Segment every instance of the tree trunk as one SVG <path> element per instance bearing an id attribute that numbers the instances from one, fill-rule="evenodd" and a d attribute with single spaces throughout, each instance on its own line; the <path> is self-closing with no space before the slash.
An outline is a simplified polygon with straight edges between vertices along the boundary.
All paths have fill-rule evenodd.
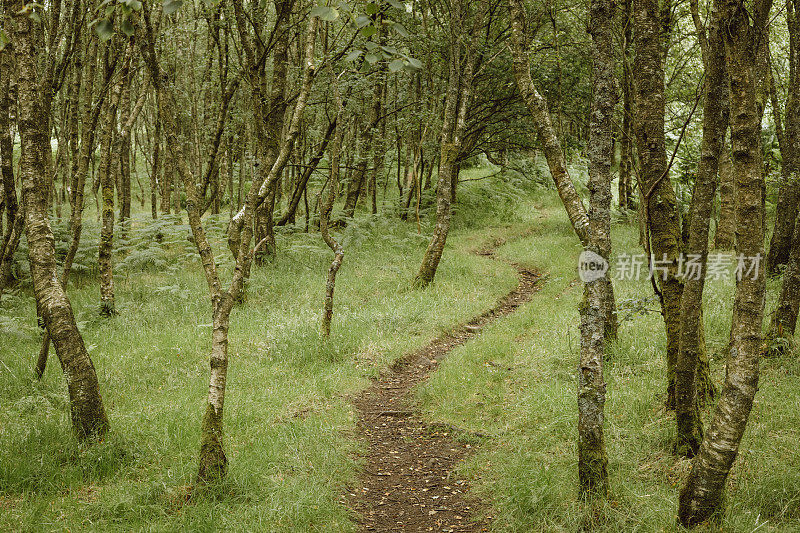
<path id="1" fill-rule="evenodd" d="M 755 273 L 745 272 L 737 282 L 731 330 L 731 342 L 724 387 L 714 412 L 710 428 L 703 440 L 679 499 L 678 522 L 686 527 L 693 527 L 720 515 L 727 476 L 737 455 L 740 441 L 744 432 L 758 384 L 762 321 L 764 308 L 765 276 L 760 267 Z M 751 261 L 761 260 L 764 252 L 764 172 L 761 153 L 760 120 L 756 103 L 755 71 L 756 67 L 756 42 L 765 32 L 771 0 L 758 3 L 751 16 L 740 0 L 718 0 L 722 18 L 731 91 L 731 120 L 734 172 L 737 182 L 737 253 Z M 752 26 L 748 23 L 752 15 L 754 22 Z"/>
<path id="2" fill-rule="evenodd" d="M 525 33 L 525 9 L 522 0 L 509 0 L 512 21 L 511 42 L 514 70 L 518 88 L 536 126 L 538 137 L 546 158 L 550 172 L 574 230 L 583 245 L 588 245 L 589 221 L 583 204 L 569 176 L 564 155 L 547 107 L 547 103 L 535 87 L 530 74 L 530 62 Z"/>
<path id="3" fill-rule="evenodd" d="M 66 292 L 73 263 L 78 250 L 82 232 L 82 221 L 85 187 L 88 178 L 90 163 L 95 147 L 95 134 L 103 105 L 108 93 L 108 87 L 105 83 L 97 95 L 97 100 L 93 105 L 95 73 L 97 66 L 97 39 L 92 35 L 87 45 L 86 60 L 86 73 L 84 77 L 77 73 L 74 83 L 81 86 L 81 78 L 85 78 L 82 101 L 84 106 L 79 149 L 73 164 L 72 181 L 71 185 L 70 244 L 63 265 L 61 284 Z M 44 334 L 35 370 L 38 380 L 42 377 L 46 368 L 50 343 L 50 335 Z M 81 68 L 81 62 L 76 58 L 75 69 Z"/>
<path id="4" fill-rule="evenodd" d="M 45 200 L 40 191 L 38 179 L 45 171 L 45 156 L 42 151 L 42 138 L 47 136 L 42 130 L 39 87 L 37 80 L 37 44 L 32 30 L 33 22 L 22 10 L 22 1 L 13 0 L 6 4 L 15 15 L 14 49 L 17 62 L 18 87 L 17 118 L 21 143 L 21 154 L 19 169 L 26 215 L 26 233 L 29 249 L 29 259 L 38 311 L 53 341 L 65 375 L 69 391 L 72 423 L 77 436 L 81 440 L 101 438 L 108 430 L 108 422 L 99 390 L 98 380 L 93 365 L 76 324 L 70 303 L 58 278 L 53 235 L 48 221 Z"/>
<path id="5" fill-rule="evenodd" d="M 611 163 L 613 156 L 613 139 L 612 124 L 616 95 L 614 83 L 614 69 L 612 25 L 614 7 L 612 0 L 592 0 L 590 6 L 590 18 L 588 30 L 591 36 L 592 78 L 593 97 L 590 115 L 590 134 L 588 142 L 590 210 L 588 216 L 589 220 L 590 242 L 586 249 L 608 261 L 611 251 Z M 584 299 L 579 308 L 581 319 L 581 348 L 578 377 L 578 467 L 580 492 L 587 496 L 605 496 L 608 489 L 607 459 L 603 428 L 606 385 L 603 378 L 604 342 L 607 317 L 603 300 L 610 286 L 608 275 L 597 279 L 585 279 Z"/>
<path id="6" fill-rule="evenodd" d="M 620 139 L 620 149 L 621 153 L 618 189 L 618 204 L 621 209 L 629 209 L 631 205 L 632 182 L 631 177 L 633 166 L 633 99 L 631 83 L 631 46 L 633 37 L 632 30 L 633 23 L 632 10 L 632 0 L 624 0 L 623 23 L 623 73 L 622 80 L 623 108 L 622 129 Z"/>
<path id="7" fill-rule="evenodd" d="M 342 246 L 330 233 L 329 227 L 330 215 L 335 199 L 338 186 L 339 167 L 343 133 L 342 120 L 343 107 L 336 79 L 332 77 L 337 108 L 337 115 L 333 122 L 335 130 L 330 155 L 330 176 L 327 196 L 324 202 L 320 196 L 320 232 L 323 239 L 328 246 L 334 253 L 334 259 L 329 268 L 326 284 L 326 288 L 321 325 L 321 335 L 325 338 L 329 338 L 332 317 L 336 276 L 342 264 L 344 256 L 344 250 Z"/>
<path id="8" fill-rule="evenodd" d="M 705 344 L 702 325 L 702 308 L 711 214 L 715 196 L 719 160 L 727 128 L 727 96 L 725 70 L 725 51 L 718 10 L 713 9 L 707 36 L 703 27 L 697 27 L 702 42 L 707 43 L 702 49 L 706 75 L 704 101 L 703 136 L 700 161 L 691 202 L 689 220 L 685 223 L 690 227 L 686 248 L 687 258 L 699 260 L 699 272 L 695 275 L 686 275 L 681 303 L 680 343 L 676 366 L 676 418 L 677 426 L 675 454 L 692 458 L 699 449 L 702 436 L 702 423 L 699 410 L 697 374 L 701 351 Z"/>
<path id="9" fill-rule="evenodd" d="M 116 117 L 124 82 L 123 76 L 113 83 L 104 121 L 101 142 L 101 156 L 99 166 L 99 180 L 102 200 L 102 222 L 98 258 L 98 264 L 100 276 L 100 313 L 104 316 L 111 316 L 116 314 L 114 293 L 113 264 L 114 208 L 115 168 L 114 162 L 119 162 L 118 155 L 114 149 L 114 136 L 116 128 Z M 106 84 L 112 83 L 115 73 L 112 67 L 108 67 L 105 76 Z M 130 51 L 126 51 L 125 63 Z M 110 43 L 108 52 L 113 53 L 110 49 Z"/>
<path id="10" fill-rule="evenodd" d="M 767 270 L 770 275 L 778 274 L 780 266 L 787 264 L 791 248 L 800 199 L 800 22 L 795 0 L 788 0 L 786 4 L 786 15 L 789 37 L 789 79 L 786 106 L 785 131 L 779 138 L 782 161 L 782 182 L 778 196 L 775 226 L 767 258 Z M 772 97 L 773 112 L 778 120 L 781 112 L 776 108 L 778 98 Z M 774 83 L 771 79 L 771 94 L 775 93 Z M 776 119 L 776 129 L 780 129 Z"/>
<path id="11" fill-rule="evenodd" d="M 719 165 L 719 187 L 720 207 L 717 226 L 716 227 L 714 247 L 719 250 L 732 250 L 735 245 L 735 232 L 736 228 L 735 209 L 735 202 L 736 194 L 734 177 L 729 143 L 725 141 L 722 150 Z"/>
<path id="12" fill-rule="evenodd" d="M 0 245 L 0 298 L 5 289 L 12 285 L 16 280 L 13 274 L 14 256 L 19 244 L 24 228 L 25 213 L 19 207 L 13 168 L 13 141 L 10 128 L 10 113 L 12 106 L 12 98 L 10 92 L 10 79 L 12 75 L 11 55 L 13 54 L 13 44 L 9 42 L 4 50 L 0 51 L 0 171 L 2 175 L 3 194 L 6 222 Z M 6 17 L 4 27 L 8 35 L 12 32 L 10 17 Z"/>
<path id="13" fill-rule="evenodd" d="M 466 6 L 460 0 L 453 3 L 450 24 L 451 37 L 450 44 L 448 85 L 441 139 L 439 176 L 437 186 L 437 200 L 436 223 L 433 235 L 424 255 L 420 268 L 413 282 L 415 287 L 425 287 L 433 281 L 442 255 L 450 227 L 453 182 L 458 178 L 459 159 L 466 125 L 466 116 L 471 100 L 474 82 L 473 77 L 478 52 L 476 48 L 477 32 L 473 30 L 471 41 L 467 46 L 463 46 L 459 37 L 466 30 L 464 12 Z M 473 23 L 473 27 L 480 27 L 481 13 Z M 462 55 L 466 57 L 462 67 Z M 478 6 L 479 11 L 486 7 Z"/>
<path id="14" fill-rule="evenodd" d="M 645 253 L 666 268 L 666 272 L 660 271 L 658 276 L 662 313 L 666 329 L 667 346 L 666 350 L 668 383 L 667 392 L 667 407 L 675 408 L 675 366 L 679 349 L 681 297 L 684 285 L 678 275 L 677 261 L 680 251 L 681 237 L 676 199 L 669 175 L 665 149 L 664 117 L 665 113 L 664 60 L 662 41 L 662 21 L 657 0 L 634 0 L 635 40 L 636 54 L 633 67 L 633 81 L 635 89 L 636 112 L 634 127 L 636 132 L 640 169 L 640 188 L 643 192 L 643 204 L 645 215 Z"/>

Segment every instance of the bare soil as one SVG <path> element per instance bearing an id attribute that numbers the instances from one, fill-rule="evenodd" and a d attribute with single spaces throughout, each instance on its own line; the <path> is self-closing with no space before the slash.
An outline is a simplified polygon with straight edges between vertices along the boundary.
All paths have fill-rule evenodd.
<path id="1" fill-rule="evenodd" d="M 369 443 L 359 484 L 347 492 L 346 499 L 351 508 L 358 513 L 362 531 L 445 532 L 477 532 L 490 530 L 491 518 L 489 507 L 469 493 L 469 484 L 455 473 L 456 468 L 474 449 L 465 439 L 458 439 L 459 428 L 426 422 L 423 418 L 413 398 L 413 387 L 426 380 L 450 351 L 478 335 L 484 326 L 514 311 L 529 300 L 539 287 L 540 276 L 535 272 L 514 263 L 520 281 L 514 290 L 499 300 L 493 308 L 431 341 L 428 345 L 399 359 L 365 390 L 352 400 L 359 414 L 358 434 Z M 475 253 L 494 258 L 494 250 L 504 242 L 495 240 L 489 248 Z"/>

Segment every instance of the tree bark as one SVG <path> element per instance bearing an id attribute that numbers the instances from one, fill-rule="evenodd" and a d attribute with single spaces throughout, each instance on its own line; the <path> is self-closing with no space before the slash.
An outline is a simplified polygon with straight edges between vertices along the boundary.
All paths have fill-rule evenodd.
<path id="1" fill-rule="evenodd" d="M 11 0 L 6 5 L 14 15 L 15 29 L 13 36 L 18 78 L 18 124 L 21 141 L 21 155 L 19 166 L 26 220 L 26 233 L 29 249 L 29 258 L 38 312 L 55 346 L 68 386 L 73 427 L 78 438 L 83 441 L 100 438 L 107 432 L 109 425 L 100 394 L 95 370 L 75 321 L 70 303 L 58 278 L 53 235 L 48 221 L 46 203 L 41 191 L 39 179 L 45 171 L 45 155 L 42 150 L 43 126 L 41 119 L 41 97 L 37 75 L 37 43 L 32 28 L 33 22 L 22 9 L 22 1 Z"/>
<path id="2" fill-rule="evenodd" d="M 676 365 L 676 418 L 677 426 L 675 454 L 692 458 L 699 449 L 702 436 L 702 423 L 699 410 L 697 372 L 702 350 L 705 344 L 702 322 L 702 308 L 711 214 L 715 197 L 718 167 L 727 127 L 727 98 L 725 70 L 725 51 L 718 10 L 713 9 L 707 35 L 704 27 L 697 25 L 700 42 L 706 43 L 702 48 L 706 75 L 704 101 L 703 135 L 700 161 L 691 201 L 689 220 L 685 223 L 690 227 L 686 250 L 688 258 L 699 258 L 699 275 L 686 275 L 681 303 L 680 342 Z"/>
<path id="3" fill-rule="evenodd" d="M 330 233 L 329 225 L 330 215 L 335 199 L 338 186 L 339 167 L 343 133 L 342 120 L 343 106 L 337 83 L 333 78 L 335 98 L 337 107 L 337 115 L 332 123 L 334 128 L 334 135 L 330 153 L 330 173 L 327 196 L 324 201 L 320 198 L 320 232 L 324 241 L 334 253 L 334 258 L 328 270 L 321 326 L 321 335 L 325 338 L 329 338 L 333 312 L 334 294 L 336 276 L 342 264 L 344 257 L 344 250 L 342 246 Z"/>
<path id="4" fill-rule="evenodd" d="M 614 68 L 612 26 L 614 6 L 612 0 L 592 0 L 590 4 L 590 18 L 587 31 L 591 35 L 592 79 L 593 96 L 589 122 L 590 133 L 587 148 L 589 163 L 589 179 L 590 209 L 588 214 L 590 242 L 586 249 L 609 261 L 611 250 L 611 164 L 613 156 L 613 137 L 612 126 L 616 95 Z M 578 467 L 580 492 L 586 496 L 605 496 L 608 490 L 607 458 L 603 429 L 606 386 L 603 376 L 603 365 L 607 320 L 603 300 L 611 285 L 607 275 L 597 279 L 586 279 L 584 287 L 584 299 L 579 308 L 580 314 L 581 348 L 578 377 Z"/>
<path id="5" fill-rule="evenodd" d="M 779 138 L 782 161 L 782 181 L 778 196 L 775 225 L 767 258 L 767 270 L 770 275 L 778 274 L 780 267 L 787 264 L 793 242 L 793 236 L 800 203 L 800 22 L 796 0 L 787 0 L 786 5 L 786 17 L 789 36 L 789 77 L 786 106 L 785 131 Z M 777 108 L 777 98 L 773 97 L 773 109 L 776 119 L 780 118 L 780 112 Z M 770 80 L 771 94 L 775 94 L 774 81 Z M 776 120 L 776 129 L 779 129 L 780 122 Z"/>
<path id="6" fill-rule="evenodd" d="M 453 182 L 458 179 L 458 159 L 461 154 L 461 147 L 466 125 L 466 115 L 472 98 L 474 69 L 477 57 L 475 27 L 480 27 L 480 14 L 476 14 L 470 44 L 464 47 L 461 41 L 465 29 L 465 6 L 460 0 L 452 4 L 450 21 L 449 70 L 448 85 L 441 139 L 439 176 L 437 186 L 437 200 L 436 223 L 433 235 L 424 255 L 420 268 L 413 282 L 413 286 L 424 288 L 433 281 L 442 255 L 450 227 Z M 462 68 L 462 56 L 466 57 Z"/>
<path id="7" fill-rule="evenodd" d="M 632 0 L 624 0 L 623 23 L 623 68 L 622 83 L 623 105 L 622 130 L 620 137 L 620 149 L 621 153 L 618 188 L 618 203 L 620 208 L 627 209 L 631 208 L 632 189 L 633 151 L 633 101 L 631 77 L 631 49 L 633 34 Z"/>
<path id="8" fill-rule="evenodd" d="M 13 167 L 13 143 L 10 127 L 10 113 L 12 106 L 12 98 L 10 92 L 10 79 L 12 75 L 12 68 L 11 57 L 14 52 L 12 43 L 8 43 L 0 53 L 0 171 L 2 175 L 3 194 L 6 222 L 0 245 L 0 299 L 4 290 L 14 284 L 16 280 L 13 274 L 14 255 L 17 250 L 24 229 L 25 213 L 20 208 L 16 188 Z M 4 28 L 8 35 L 12 33 L 11 17 L 4 17 Z M 8 1 L 4 8 L 11 5 Z"/>
<path id="9" fill-rule="evenodd" d="M 765 284 L 763 267 L 753 274 L 747 273 L 737 280 L 731 329 L 731 340 L 725 383 L 708 431 L 694 460 L 691 471 L 679 497 L 678 522 L 686 527 L 693 527 L 720 515 L 727 476 L 736 458 L 758 385 Z M 741 0 L 719 0 L 718 6 L 721 11 L 731 92 L 731 120 L 734 172 L 737 182 L 737 253 L 746 258 L 762 258 L 764 251 L 764 173 L 761 150 L 760 119 L 756 102 L 756 58 L 757 40 L 764 36 L 772 0 L 757 1 L 752 15 L 746 10 Z"/>
<path id="10" fill-rule="evenodd" d="M 667 389 L 667 407 L 675 408 L 675 368 L 680 340 L 680 315 L 683 284 L 679 277 L 677 260 L 680 252 L 681 237 L 676 199 L 669 175 L 665 147 L 664 118 L 665 112 L 664 59 L 662 21 L 657 0 L 634 0 L 635 40 L 636 54 L 633 67 L 633 80 L 635 91 L 636 111 L 634 127 L 636 134 L 640 168 L 640 188 L 643 192 L 643 206 L 645 213 L 645 252 L 666 267 L 666 275 L 657 276 L 660 287 L 660 300 L 666 331 L 667 346 L 666 351 L 668 384 Z"/>
<path id="11" fill-rule="evenodd" d="M 115 173 L 114 162 L 119 162 L 118 155 L 113 148 L 117 119 L 117 111 L 123 90 L 124 76 L 119 76 L 118 81 L 112 81 L 115 76 L 114 61 L 107 67 L 104 81 L 112 86 L 103 126 L 101 141 L 101 152 L 98 180 L 100 184 L 102 203 L 102 221 L 98 257 L 98 263 L 100 278 L 100 314 L 104 316 L 112 316 L 116 314 L 114 289 L 113 270 L 114 205 Z M 112 44 L 108 43 L 107 54 L 113 54 Z M 126 57 L 123 61 L 127 63 L 131 49 L 127 49 L 125 53 Z"/>
<path id="12" fill-rule="evenodd" d="M 735 245 L 735 232 L 736 228 L 735 209 L 735 200 L 736 196 L 735 187 L 735 180 L 733 172 L 729 142 L 726 140 L 722 148 L 719 166 L 719 187 L 720 207 L 717 226 L 716 226 L 714 247 L 719 250 L 732 250 Z"/>
<path id="13" fill-rule="evenodd" d="M 585 208 L 569 176 L 564 155 L 547 107 L 547 103 L 534 85 L 530 72 L 530 60 L 527 46 L 525 28 L 525 8 L 521 0 L 509 0 L 509 4 L 512 22 L 511 39 L 514 73 L 518 88 L 535 124 L 540 143 L 546 158 L 551 175 L 574 230 L 584 247 L 589 243 L 589 222 Z"/>

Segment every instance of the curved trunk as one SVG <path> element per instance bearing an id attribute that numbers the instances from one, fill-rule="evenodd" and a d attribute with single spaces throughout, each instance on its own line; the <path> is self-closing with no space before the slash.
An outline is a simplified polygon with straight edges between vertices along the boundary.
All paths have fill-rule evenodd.
<path id="1" fill-rule="evenodd" d="M 73 427 L 80 440 L 99 438 L 108 430 L 108 423 L 100 393 L 95 370 L 75 321 L 70 303 L 58 278 L 53 235 L 48 220 L 45 199 L 41 194 L 38 179 L 45 172 L 45 155 L 42 150 L 43 125 L 41 121 L 40 98 L 37 80 L 37 43 L 32 31 L 32 20 L 21 11 L 23 3 L 15 1 L 10 4 L 15 15 L 16 31 L 13 39 L 17 62 L 18 84 L 18 123 L 22 146 L 19 168 L 26 216 L 26 232 L 29 248 L 29 258 L 38 311 L 55 346 L 68 386 Z"/>

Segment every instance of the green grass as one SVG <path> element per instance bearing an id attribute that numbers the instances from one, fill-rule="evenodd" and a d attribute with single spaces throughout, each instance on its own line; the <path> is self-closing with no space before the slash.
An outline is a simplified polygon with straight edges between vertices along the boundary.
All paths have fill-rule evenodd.
<path id="1" fill-rule="evenodd" d="M 94 264 L 98 226 L 89 210 L 78 270 L 69 293 L 80 327 L 96 368 L 113 431 L 104 443 L 86 448 L 77 445 L 71 432 L 65 384 L 54 355 L 41 384 L 30 377 L 40 341 L 33 300 L 28 286 L 3 298 L 0 331 L 0 530 L 41 531 L 59 530 L 248 531 L 351 531 L 355 523 L 340 499 L 347 484 L 355 482 L 357 451 L 362 444 L 353 437 L 356 417 L 346 397 L 364 388 L 381 367 L 444 330 L 483 311 L 516 283 L 514 274 L 470 253 L 476 230 L 454 230 L 434 285 L 424 292 L 409 289 L 427 244 L 428 234 L 417 235 L 415 222 L 404 223 L 395 218 L 361 216 L 341 235 L 347 252 L 338 280 L 331 340 L 322 341 L 318 334 L 325 279 L 332 255 L 316 232 L 309 235 L 288 229 L 279 233 L 279 254 L 264 267 L 253 269 L 245 304 L 233 312 L 230 336 L 230 361 L 225 420 L 225 444 L 231 472 L 223 486 L 185 502 L 185 495 L 196 474 L 200 421 L 207 391 L 211 317 L 207 286 L 186 227 L 173 216 L 153 224 L 144 213 L 135 218 L 129 241 L 118 243 L 115 281 L 118 316 L 110 320 L 98 318 L 99 292 Z M 231 261 L 221 238 L 226 216 L 206 221 L 225 280 L 230 278 Z M 482 210 L 457 215 L 457 224 L 469 229 L 506 216 L 488 204 Z M 477 205 L 488 202 L 477 188 L 474 194 L 465 188 L 464 197 Z M 484 169 L 465 173 L 477 177 Z"/>
<path id="2" fill-rule="evenodd" d="M 579 346 L 577 305 L 582 290 L 574 269 L 580 249 L 554 191 L 533 189 L 516 179 L 501 176 L 462 183 L 452 232 L 435 283 L 423 292 L 408 289 L 427 244 L 432 204 L 429 192 L 423 202 L 423 235 L 417 235 L 415 222 L 362 214 L 342 235 L 347 254 L 338 279 L 332 336 L 324 342 L 318 332 L 325 277 L 331 254 L 317 234 L 281 229 L 278 257 L 253 272 L 246 301 L 232 316 L 224 439 L 231 470 L 223 485 L 185 499 L 196 474 L 200 419 L 207 389 L 210 312 L 205 281 L 186 226 L 173 217 L 152 224 L 145 212 L 135 217 L 129 240 L 117 244 L 116 277 L 118 317 L 108 320 L 97 317 L 99 294 L 94 263 L 98 227 L 90 210 L 70 298 L 97 371 L 113 430 L 104 443 L 86 448 L 77 445 L 71 432 L 65 385 L 54 356 L 41 384 L 30 377 L 40 338 L 29 286 L 4 297 L 0 314 L 0 531 L 353 531 L 356 524 L 340 497 L 356 481 L 360 441 L 354 437 L 355 416 L 347 397 L 358 392 L 379 369 L 448 328 L 487 309 L 517 283 L 511 266 L 471 253 L 498 237 L 508 239 L 498 255 L 535 268 L 545 275 L 541 291 L 514 314 L 488 325 L 478 337 L 454 351 L 417 394 L 428 418 L 489 436 L 478 439 L 477 453 L 462 466 L 477 493 L 493 506 L 498 531 L 577 531 L 586 521 L 587 512 L 577 500 L 575 373 Z M 641 314 L 642 299 L 652 295 L 648 281 L 616 283 L 622 321 L 620 336 L 606 367 L 608 390 L 606 429 L 612 492 L 610 502 L 595 515 L 602 531 L 673 531 L 677 492 L 689 466 L 669 454 L 675 419 L 662 408 L 665 384 L 663 327 L 659 313 Z M 800 527 L 800 460 L 796 451 L 800 429 L 800 363 L 790 356 L 764 362 L 761 386 L 728 491 L 725 531 L 797 531 Z M 731 281 L 707 283 L 705 321 L 715 380 L 722 381 L 733 288 Z M 206 220 L 226 281 L 232 263 L 221 239 L 226 215 Z M 615 251 L 638 252 L 636 225 L 620 223 L 614 229 Z M 475 179 L 492 171 L 472 168 L 461 176 Z M 778 286 L 772 282 L 767 309 L 771 310 Z M 658 308 L 651 296 L 644 308 Z M 397 204 L 390 193 L 386 206 Z"/>
<path id="3" fill-rule="evenodd" d="M 547 275 L 541 291 L 515 314 L 486 327 L 477 339 L 455 350 L 418 393 L 428 418 L 488 436 L 462 470 L 473 479 L 476 492 L 495 506 L 497 531 L 576 531 L 589 521 L 603 531 L 630 532 L 674 531 L 678 492 L 689 469 L 689 461 L 676 459 L 670 451 L 674 433 L 674 417 L 663 408 L 665 394 L 664 331 L 660 313 L 639 314 L 629 309 L 637 300 L 653 295 L 648 280 L 615 282 L 622 324 L 605 372 L 608 387 L 605 430 L 611 487 L 611 499 L 602 509 L 589 512 L 578 501 L 576 372 L 579 354 L 578 304 L 583 292 L 575 271 L 580 250 L 557 197 L 550 192 L 532 196 L 519 209 L 525 225 L 534 224 L 535 233 L 499 248 L 499 256 L 529 265 Z M 800 422 L 800 366 L 791 355 L 783 359 L 764 361 L 760 388 L 730 481 L 723 531 L 800 531 L 800 461 L 796 452 Z M 705 321 L 713 373 L 718 386 L 724 377 L 724 349 L 729 334 L 733 281 L 709 281 L 706 285 Z M 637 226 L 617 225 L 613 233 L 615 252 L 640 253 Z M 767 310 L 773 307 L 778 284 L 771 281 Z M 659 304 L 653 299 L 646 307 L 657 309 Z"/>

